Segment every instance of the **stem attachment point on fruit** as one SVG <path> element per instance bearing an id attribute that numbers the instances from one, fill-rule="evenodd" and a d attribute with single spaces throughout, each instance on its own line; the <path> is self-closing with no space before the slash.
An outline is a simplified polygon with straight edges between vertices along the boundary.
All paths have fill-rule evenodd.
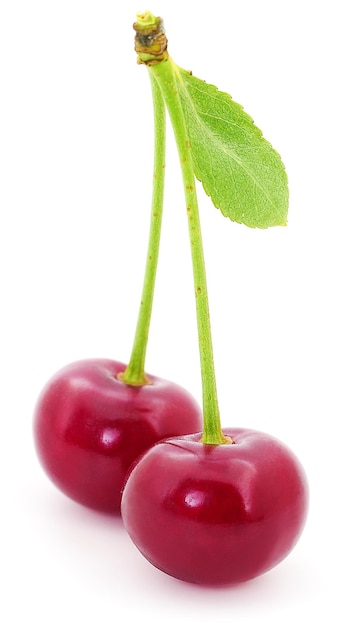
<path id="1" fill-rule="evenodd" d="M 214 443 L 211 439 L 211 441 L 206 441 L 204 434 L 200 440 L 200 443 L 211 445 L 223 445 L 223 444 L 227 445 L 231 445 L 235 444 L 235 442 L 231 436 L 225 435 L 221 432 L 221 440 L 222 441 Z"/>
<path id="2" fill-rule="evenodd" d="M 139 378 L 134 381 L 131 377 L 129 374 L 129 377 L 125 376 L 127 370 L 123 371 L 125 372 L 120 372 L 116 377 L 118 380 L 128 385 L 135 387 L 139 387 L 147 385 L 153 385 L 152 381 L 148 378 L 146 374 L 144 372 L 142 380 Z"/>

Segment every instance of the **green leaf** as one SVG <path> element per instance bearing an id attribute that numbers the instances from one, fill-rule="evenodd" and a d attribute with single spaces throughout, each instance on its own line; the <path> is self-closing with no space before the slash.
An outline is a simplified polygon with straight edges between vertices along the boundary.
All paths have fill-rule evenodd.
<path id="1" fill-rule="evenodd" d="M 288 188 L 286 171 L 279 155 L 263 137 L 261 132 L 254 124 L 252 119 L 239 104 L 235 103 L 228 94 L 219 91 L 216 87 L 196 78 L 190 73 L 176 66 L 175 75 L 188 132 L 196 177 L 201 181 L 206 193 L 210 196 L 215 207 L 219 208 L 224 215 L 234 221 L 251 227 L 264 228 L 286 224 L 288 208 Z"/>

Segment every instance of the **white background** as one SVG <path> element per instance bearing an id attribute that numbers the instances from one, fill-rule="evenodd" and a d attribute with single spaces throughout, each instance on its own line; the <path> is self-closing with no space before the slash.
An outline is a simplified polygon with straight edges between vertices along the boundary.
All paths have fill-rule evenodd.
<path id="1" fill-rule="evenodd" d="M 156 2 L 149 6 L 114 0 L 2 0 L 0 11 L 0 97 L 1 412 L 1 584 L 0 622 L 9 626 L 26 623 L 58 625 L 136 623 L 150 619 L 155 623 L 268 625 L 320 623 L 322 617 L 341 625 L 350 623 L 349 592 L 350 549 L 349 530 L 350 464 L 348 425 L 350 418 L 350 131 L 348 2 L 248 0 L 240 3 L 217 0 L 212 5 L 201 2 Z M 311 494 L 310 515 L 302 538 L 291 555 L 274 571 L 243 585 L 222 589 L 205 589 L 178 581 L 159 572 L 141 557 L 118 521 L 90 511 L 68 500 L 53 487 L 39 466 L 32 444 L 32 410 L 39 391 L 51 374 L 68 362 L 87 357 L 129 358 L 142 280 L 148 230 L 152 172 L 153 120 L 147 70 L 135 63 L 132 24 L 136 11 L 148 9 L 164 17 L 171 55 L 177 63 L 229 93 L 242 104 L 282 156 L 289 175 L 291 197 L 288 227 L 256 232 L 225 220 L 199 188 L 219 395 L 223 425 L 255 427 L 281 438 L 296 452 L 308 472 Z M 200 400 L 201 393 L 190 260 L 182 188 L 173 140 L 169 132 L 164 230 L 146 370 L 184 385 Z"/>

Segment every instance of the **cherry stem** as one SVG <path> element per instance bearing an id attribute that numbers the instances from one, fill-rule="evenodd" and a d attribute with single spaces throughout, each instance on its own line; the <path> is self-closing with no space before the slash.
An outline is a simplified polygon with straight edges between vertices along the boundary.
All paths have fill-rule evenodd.
<path id="1" fill-rule="evenodd" d="M 154 161 L 153 188 L 150 225 L 149 238 L 142 293 L 133 346 L 130 359 L 125 371 L 117 377 L 128 385 L 139 386 L 152 383 L 145 374 L 145 362 L 149 333 L 159 252 L 163 207 L 165 168 L 165 139 L 166 133 L 164 100 L 156 80 L 151 75 L 151 86 L 153 99 L 154 117 Z"/>
<path id="2" fill-rule="evenodd" d="M 172 124 L 177 145 L 182 173 L 188 220 L 188 226 L 192 259 L 194 287 L 195 295 L 202 384 L 204 429 L 203 427 L 202 443 L 216 444 L 229 443 L 228 439 L 223 434 L 221 427 L 214 363 L 206 274 L 200 222 L 192 157 L 187 129 L 182 109 L 176 77 L 177 67 L 167 53 L 161 62 L 149 65 L 149 74 L 156 77 L 162 93 Z"/>

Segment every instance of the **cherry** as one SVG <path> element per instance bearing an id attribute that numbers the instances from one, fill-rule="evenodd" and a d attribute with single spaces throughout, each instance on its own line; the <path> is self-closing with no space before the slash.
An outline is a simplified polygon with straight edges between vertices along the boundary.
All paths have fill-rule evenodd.
<path id="1" fill-rule="evenodd" d="M 53 481 L 64 493 L 78 502 L 92 508 L 117 513 L 120 509 L 121 490 L 127 470 L 136 457 L 161 438 L 188 433 L 201 428 L 201 417 L 200 408 L 190 394 L 177 385 L 145 373 L 145 361 L 159 252 L 163 208 L 165 148 L 165 106 L 159 90 L 154 84 L 153 95 L 155 130 L 153 188 L 149 237 L 144 276 L 144 281 L 131 356 L 127 366 L 119 362 L 106 359 L 79 361 L 65 367 L 55 374 L 45 387 L 37 403 L 34 418 L 34 433 L 36 449 L 41 463 Z M 123 271 L 128 271 L 128 263 L 134 262 L 132 249 Z"/>
<path id="2" fill-rule="evenodd" d="M 44 388 L 35 408 L 34 423 L 34 436 L 38 457 L 50 478 L 65 494 L 83 505 L 108 512 L 119 512 L 121 493 L 127 471 L 134 460 L 149 447 L 162 438 L 191 432 L 201 427 L 201 414 L 199 406 L 190 394 L 180 386 L 157 377 L 148 376 L 150 383 L 142 386 L 131 386 L 118 379 L 118 375 L 125 371 L 126 365 L 109 359 L 92 359 L 75 362 L 58 371 Z"/>
<path id="3" fill-rule="evenodd" d="M 258 431 L 237 428 L 223 430 L 232 440 L 232 444 L 216 445 L 200 443 L 201 434 L 170 438 L 155 445 L 132 468 L 123 493 L 121 512 L 125 528 L 141 553 L 155 566 L 168 574 L 188 582 L 215 585 L 242 582 L 264 573 L 284 559 L 295 544 L 303 528 L 307 511 L 308 491 L 304 471 L 290 450 L 275 438 Z"/>

